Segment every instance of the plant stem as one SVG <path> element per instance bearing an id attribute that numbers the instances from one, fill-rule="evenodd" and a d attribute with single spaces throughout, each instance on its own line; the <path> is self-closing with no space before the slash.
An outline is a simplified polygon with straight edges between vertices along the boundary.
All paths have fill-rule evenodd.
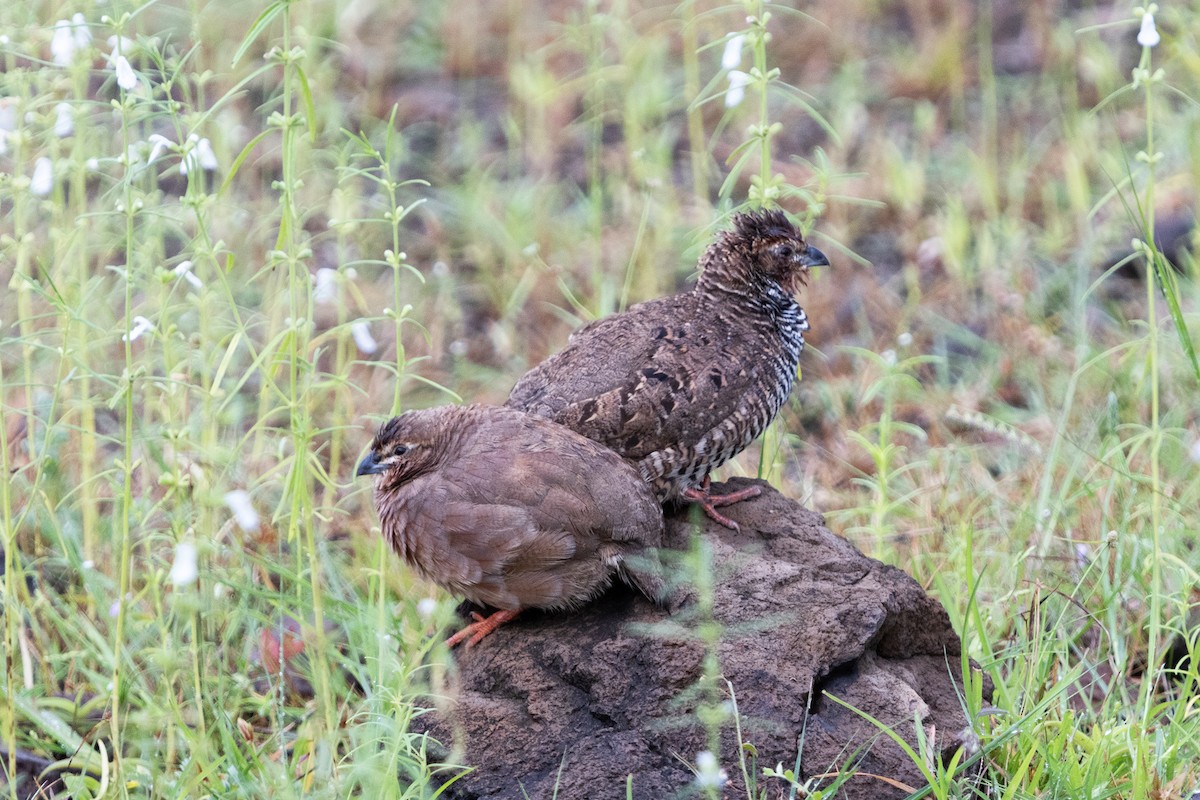
<path id="1" fill-rule="evenodd" d="M 692 196 L 694 201 L 707 200 L 709 196 L 708 181 L 708 151 L 706 143 L 701 108 L 692 102 L 699 96 L 700 88 L 697 26 L 694 11 L 694 2 L 689 0 L 680 4 L 682 19 L 681 32 L 684 75 L 684 95 L 689 101 L 687 108 L 687 130 L 690 153 L 689 162 L 692 178 Z"/>
<path id="2" fill-rule="evenodd" d="M 136 248 L 135 235 L 135 200 L 133 190 L 133 163 L 127 159 L 122 187 L 124 226 L 124 335 L 123 436 L 122 491 L 117 527 L 120 544 L 120 556 L 116 620 L 113 632 L 113 664 L 111 706 L 112 755 L 115 782 L 121 797 L 128 796 L 122 766 L 121 698 L 123 694 L 123 668 L 125 633 L 131 577 L 132 541 L 131 519 L 133 512 L 134 427 L 135 423 L 134 398 L 135 381 L 133 351 L 133 288 L 132 283 Z M 130 113 L 131 98 L 121 90 L 121 128 L 123 153 L 129 154 L 132 141 Z"/>
<path id="3" fill-rule="evenodd" d="M 1142 684 L 1143 730 L 1148 731 L 1153 719 L 1159 660 L 1159 644 L 1162 613 L 1162 542 L 1162 494 L 1160 464 L 1162 433 L 1160 422 L 1159 335 L 1157 318 L 1156 261 L 1159 257 L 1155 240 L 1155 162 L 1153 78 L 1144 80 L 1144 108 L 1146 127 L 1146 152 L 1148 156 L 1148 177 L 1143 202 L 1146 267 L 1146 292 L 1148 335 L 1148 368 L 1150 384 L 1150 486 L 1152 551 L 1150 555 L 1149 624 L 1146 659 L 1146 674 Z M 1149 76 L 1151 65 L 1151 47 L 1143 47 L 1140 66 Z"/>

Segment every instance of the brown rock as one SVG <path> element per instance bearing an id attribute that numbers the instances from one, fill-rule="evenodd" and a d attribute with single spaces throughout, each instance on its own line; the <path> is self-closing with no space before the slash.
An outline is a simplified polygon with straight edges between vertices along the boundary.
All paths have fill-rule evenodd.
<path id="1" fill-rule="evenodd" d="M 944 609 L 902 571 L 868 558 L 824 527 L 822 518 L 787 499 L 762 482 L 738 479 L 725 488 L 763 487 L 762 495 L 735 508 L 740 532 L 682 514 L 667 518 L 667 542 L 676 547 L 686 544 L 697 521 L 700 540 L 711 549 L 714 579 L 711 618 L 721 625 L 718 681 L 704 683 L 705 647 L 696 633 L 704 616 L 697 598 L 671 615 L 628 590 L 615 590 L 573 613 L 528 615 L 458 659 L 460 692 L 428 725 L 439 741 L 465 743 L 457 761 L 477 768 L 454 785 L 452 797 L 493 800 L 549 797 L 572 798 L 624 798 L 627 776 L 632 776 L 633 798 L 686 797 L 695 780 L 689 766 L 710 741 L 695 712 L 704 699 L 727 700 L 729 680 L 739 708 L 743 739 L 756 747 L 758 788 L 788 791 L 781 781 L 761 777 L 762 767 L 794 767 L 802 734 L 801 775 L 835 772 L 861 747 L 856 769 L 916 787 L 924 785 L 917 768 L 892 741 L 856 714 L 827 698 L 831 693 L 888 724 L 914 744 L 917 717 L 936 754 L 953 751 L 970 727 L 959 703 L 960 644 Z M 745 797 L 732 721 L 721 722 L 719 761 L 730 779 L 721 796 Z M 838 798 L 900 798 L 906 793 L 876 778 L 858 776 L 841 788 Z"/>

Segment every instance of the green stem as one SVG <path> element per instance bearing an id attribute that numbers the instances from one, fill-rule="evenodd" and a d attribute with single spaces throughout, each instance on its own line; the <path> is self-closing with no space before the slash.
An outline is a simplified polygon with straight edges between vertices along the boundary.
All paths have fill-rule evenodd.
<path id="1" fill-rule="evenodd" d="M 302 369 L 307 373 L 306 353 L 313 310 L 309 271 L 299 245 L 297 232 L 301 223 L 296 210 L 294 193 L 297 187 L 297 158 L 299 120 L 293 120 L 293 99 L 297 91 L 298 55 L 292 52 L 292 3 L 285 3 L 282 11 L 284 64 L 281 217 L 284 235 L 280 244 L 287 264 L 289 313 L 291 330 L 288 337 L 288 400 L 293 459 L 288 484 L 289 505 L 287 529 L 289 542 L 295 542 L 303 536 L 312 596 L 313 622 L 310 654 L 320 706 L 324 712 L 327 731 L 336 729 L 335 708 L 332 698 L 326 642 L 321 574 L 321 556 L 313 524 L 314 513 L 307 468 L 313 427 L 310 413 L 307 381 L 302 381 Z M 305 573 L 304 554 L 297 551 L 297 574 Z M 304 603 L 302 582 L 298 582 L 296 589 L 298 602 Z"/>
<path id="2" fill-rule="evenodd" d="M 680 7 L 683 17 L 681 29 L 684 76 L 684 95 L 689 104 L 687 108 L 687 130 L 690 153 L 689 160 L 692 176 L 694 202 L 707 204 L 709 198 L 708 179 L 708 156 L 701 108 L 694 104 L 700 93 L 699 47 L 693 2 L 683 2 Z"/>
<path id="3" fill-rule="evenodd" d="M 770 183 L 772 175 L 772 168 L 770 141 L 770 118 L 768 102 L 769 98 L 766 59 L 766 23 L 767 19 L 763 1 L 759 0 L 756 4 L 755 17 L 760 30 L 754 47 L 755 65 L 761 80 L 759 96 L 759 123 L 761 128 L 759 177 L 761 189 L 765 192 Z M 770 206 L 764 197 L 763 207 Z"/>
<path id="4" fill-rule="evenodd" d="M 1143 699 L 1143 730 L 1148 730 L 1153 714 L 1157 681 L 1158 655 L 1162 609 L 1161 539 L 1162 503 L 1160 460 L 1162 433 L 1160 422 L 1160 392 L 1158 362 L 1159 346 L 1156 299 L 1157 289 L 1155 261 L 1158 257 L 1155 239 L 1155 152 L 1153 100 L 1153 79 L 1146 77 L 1144 103 L 1146 126 L 1146 152 L 1148 159 L 1148 177 L 1143 204 L 1145 219 L 1146 257 L 1146 291 L 1148 334 L 1148 369 L 1150 381 L 1150 408 L 1151 530 L 1152 542 L 1150 587 L 1149 626 L 1146 659 L 1146 677 L 1142 683 Z M 1149 77 L 1151 65 L 1151 48 L 1144 46 L 1140 66 Z"/>
<path id="5" fill-rule="evenodd" d="M 135 253 L 135 205 L 132 164 L 127 162 L 122 186 L 125 224 L 124 237 L 124 326 L 123 349 L 125 376 L 123 407 L 124 418 L 123 435 L 122 493 L 117 525 L 120 544 L 120 557 L 116 620 L 113 633 L 113 658 L 111 723 L 114 782 L 121 796 L 128 796 L 122 766 L 121 698 L 123 693 L 123 663 L 125 627 L 129 605 L 126 600 L 131 582 L 133 491 L 134 428 L 135 424 L 133 338 L 129 333 L 133 327 L 133 276 Z M 131 142 L 131 123 L 126 93 L 121 90 L 121 112 L 122 152 L 128 153 Z"/>
<path id="6" fill-rule="evenodd" d="M 0 714 L 3 718 L 3 743 L 7 751 L 6 775 L 16 775 L 16 758 L 18 751 L 16 736 L 16 707 L 6 696 L 17 692 L 18 680 L 15 654 L 19 652 L 19 636 L 18 623 L 23 617 L 23 608 L 17 597 L 17 586 L 14 556 L 17 547 L 13 513 L 11 480 L 0 480 L 0 519 L 3 523 L 4 546 L 3 551 L 4 575 L 9 577 L 4 582 L 4 612 L 5 630 L 4 635 L 5 649 L 9 656 L 5 658 L 5 682 L 3 688 L 6 702 L 0 704 Z M 14 474 L 10 464 L 7 426 L 0 423 L 0 468 L 4 477 Z M 3 368 L 4 359 L 0 359 L 0 398 L 5 396 L 5 378 Z M 8 781 L 10 798 L 17 800 L 17 781 Z"/>

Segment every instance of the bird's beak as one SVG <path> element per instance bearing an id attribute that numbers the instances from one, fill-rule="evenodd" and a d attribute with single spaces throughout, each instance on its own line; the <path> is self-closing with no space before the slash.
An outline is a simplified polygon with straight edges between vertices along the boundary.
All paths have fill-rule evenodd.
<path id="1" fill-rule="evenodd" d="M 806 252 L 800 256 L 800 264 L 804 267 L 808 268 L 822 266 L 829 266 L 830 263 L 824 253 L 816 247 L 810 245 L 806 247 Z"/>
<path id="2" fill-rule="evenodd" d="M 356 477 L 379 474 L 385 471 L 386 467 L 377 461 L 373 452 L 370 452 L 362 459 L 357 468 Z"/>

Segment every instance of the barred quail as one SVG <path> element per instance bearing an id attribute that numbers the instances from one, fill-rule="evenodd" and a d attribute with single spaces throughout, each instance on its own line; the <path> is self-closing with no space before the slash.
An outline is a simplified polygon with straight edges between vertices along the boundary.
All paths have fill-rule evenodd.
<path id="1" fill-rule="evenodd" d="M 475 621 L 449 639 L 451 647 L 467 639 L 468 648 L 525 608 L 566 609 L 578 606 L 605 590 L 615 573 L 655 601 L 663 596 L 663 581 L 656 550 L 663 535 L 662 509 L 650 488 L 640 478 L 635 468 L 614 452 L 562 426 L 511 408 L 475 405 L 408 412 L 382 424 L 356 474 L 375 476 L 374 499 L 386 540 L 419 573 L 453 593 L 497 610 L 486 618 L 474 613 Z"/>
<path id="2" fill-rule="evenodd" d="M 829 265 L 823 252 L 805 243 L 800 232 L 780 210 L 735 214 L 732 229 L 720 233 L 699 260 L 700 276 L 693 290 L 644 302 L 575 331 L 566 347 L 520 378 L 506 404 L 557 422 L 610 447 L 635 464 L 661 501 L 684 500 L 698 503 L 711 518 L 734 529 L 738 526 L 715 509 L 757 495 L 758 487 L 725 495 L 712 495 L 708 488 L 708 473 L 748 446 L 774 419 L 794 384 L 808 320 L 793 296 L 806 279 L 810 267 Z"/>

